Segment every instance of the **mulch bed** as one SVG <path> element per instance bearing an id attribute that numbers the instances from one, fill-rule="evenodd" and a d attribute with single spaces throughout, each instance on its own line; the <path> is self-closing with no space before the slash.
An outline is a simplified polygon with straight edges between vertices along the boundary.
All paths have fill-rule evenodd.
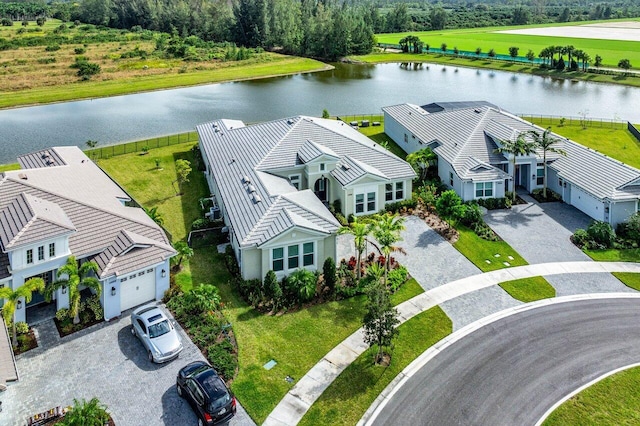
<path id="1" fill-rule="evenodd" d="M 452 227 L 446 222 L 439 217 L 434 213 L 430 211 L 423 208 L 417 208 L 413 211 L 413 215 L 417 216 L 425 221 L 427 225 L 435 231 L 451 244 L 457 242 L 459 235 L 456 229 Z"/>
<path id="2" fill-rule="evenodd" d="M 82 321 L 77 324 L 73 324 L 71 319 L 66 320 L 62 323 L 56 318 L 54 318 L 54 322 L 59 333 L 60 337 L 64 337 L 104 321 L 103 319 L 93 319 L 96 317 L 91 317 L 91 320 L 86 321 Z"/>
<path id="3" fill-rule="evenodd" d="M 547 190 L 547 196 L 545 199 L 542 194 L 543 193 L 534 193 L 530 194 L 532 198 L 533 198 L 539 203 L 556 202 L 560 202 L 562 201 L 561 196 L 549 190 Z"/>
<path id="4" fill-rule="evenodd" d="M 26 352 L 30 350 L 38 347 L 37 339 L 36 338 L 34 332 L 31 327 L 27 333 L 22 335 L 18 335 L 18 346 L 14 348 L 14 355 L 18 355 Z M 21 342 L 21 338 L 24 339 Z"/>

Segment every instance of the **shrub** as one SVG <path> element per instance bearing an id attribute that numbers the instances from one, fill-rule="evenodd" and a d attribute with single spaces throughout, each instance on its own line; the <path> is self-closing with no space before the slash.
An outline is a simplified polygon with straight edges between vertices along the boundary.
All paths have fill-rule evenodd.
<path id="1" fill-rule="evenodd" d="M 337 275 L 335 262 L 332 257 L 328 257 L 323 264 L 323 271 L 324 283 L 329 292 L 333 294 L 335 292 L 337 280 Z"/>
<path id="2" fill-rule="evenodd" d="M 60 422 L 56 423 L 59 426 L 74 426 L 78 425 L 95 426 L 108 424 L 110 417 L 104 405 L 100 403 L 98 399 L 94 397 L 88 402 L 83 399 L 81 402 L 75 399 L 73 407 L 64 417 Z"/>
<path id="3" fill-rule="evenodd" d="M 600 248 L 612 248 L 615 241 L 615 234 L 610 224 L 606 222 L 600 221 L 592 221 L 587 228 L 586 231 L 590 239 Z"/>
<path id="4" fill-rule="evenodd" d="M 483 223 L 484 221 L 482 216 L 482 212 L 479 205 L 475 203 L 465 204 L 465 207 L 461 213 L 459 220 L 465 225 L 472 226 L 479 223 Z"/>
<path id="5" fill-rule="evenodd" d="M 60 50 L 60 46 L 57 44 L 53 45 L 50 45 L 46 46 L 45 51 L 50 52 L 52 52 Z"/>
<path id="6" fill-rule="evenodd" d="M 36 20 L 36 24 L 41 27 L 45 24 L 46 20 L 46 18 L 44 17 L 38 17 Z"/>
<path id="7" fill-rule="evenodd" d="M 99 64 L 89 62 L 85 59 L 83 60 L 76 60 L 76 68 L 78 69 L 77 74 L 79 77 L 83 77 L 84 79 L 88 79 L 92 76 L 101 73 L 101 68 Z"/>
<path id="8" fill-rule="evenodd" d="M 392 293 L 395 293 L 406 281 L 408 277 L 408 272 L 405 266 L 400 266 L 388 272 L 388 285 Z"/>
<path id="9" fill-rule="evenodd" d="M 22 22 L 22 26 L 25 27 L 29 25 L 29 22 L 27 20 L 23 20 Z"/>
<path id="10" fill-rule="evenodd" d="M 66 308 L 62 308 L 58 310 L 57 309 L 55 316 L 58 321 L 61 322 L 69 318 L 69 310 Z"/>
<path id="11" fill-rule="evenodd" d="M 227 381 L 231 380 L 234 378 L 237 365 L 237 361 L 233 355 L 234 348 L 227 340 L 223 340 L 222 342 L 208 346 L 207 349 L 207 359 L 218 373 L 221 376 Z"/>
<path id="12" fill-rule="evenodd" d="M 640 245 L 640 213 L 635 213 L 625 222 L 618 225 L 616 232 L 619 238 L 633 242 Z"/>
<path id="13" fill-rule="evenodd" d="M 240 277 L 240 269 L 237 262 L 233 248 L 231 245 L 228 245 L 225 250 L 225 256 L 224 258 L 226 267 L 233 277 Z"/>
<path id="14" fill-rule="evenodd" d="M 393 213 L 398 213 L 404 209 L 412 209 L 416 208 L 417 204 L 417 200 L 412 198 L 413 199 L 404 200 L 396 202 L 385 204 L 385 211 Z"/>
<path id="15" fill-rule="evenodd" d="M 102 304 L 101 306 L 99 298 L 97 295 L 93 295 L 88 299 L 86 303 L 86 307 L 93 313 L 95 320 L 100 320 L 104 318 L 104 314 Z"/>
<path id="16" fill-rule="evenodd" d="M 83 47 L 78 47 L 74 48 L 74 53 L 77 54 L 77 55 L 86 53 L 86 49 Z"/>
<path id="17" fill-rule="evenodd" d="M 301 302 L 307 302 L 314 298 L 316 292 L 317 276 L 312 271 L 301 268 L 295 271 L 288 276 L 286 281 L 290 294 L 295 297 Z"/>
<path id="18" fill-rule="evenodd" d="M 12 20 L 7 18 L 3 18 L 0 22 L 2 26 L 13 26 L 13 22 Z"/>
<path id="19" fill-rule="evenodd" d="M 205 229 L 211 226 L 212 222 L 209 219 L 205 218 L 200 218 L 193 221 L 191 226 L 191 230 L 196 230 Z"/>
<path id="20" fill-rule="evenodd" d="M 27 323 L 25 322 L 17 322 L 16 325 L 16 330 L 17 334 L 25 334 L 29 332 L 29 327 Z"/>
<path id="21" fill-rule="evenodd" d="M 44 57 L 46 58 L 41 58 L 37 59 L 37 62 L 41 64 L 48 64 L 57 62 L 55 57 Z"/>
<path id="22" fill-rule="evenodd" d="M 577 229 L 571 237 L 571 241 L 577 246 L 582 248 L 583 247 L 587 248 L 588 247 L 584 247 L 588 244 L 589 239 L 589 235 L 587 234 L 586 230 L 582 229 Z"/>

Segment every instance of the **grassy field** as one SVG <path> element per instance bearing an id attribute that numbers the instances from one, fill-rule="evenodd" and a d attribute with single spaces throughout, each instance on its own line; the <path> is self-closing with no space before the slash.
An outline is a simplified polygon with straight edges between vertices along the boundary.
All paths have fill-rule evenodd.
<path id="1" fill-rule="evenodd" d="M 635 367 L 612 375 L 584 390 L 558 407 L 544 422 L 543 426 L 559 426 L 570 425 L 593 426 L 607 426 L 636 425 L 640 424 L 640 381 L 640 367 Z"/>
<path id="2" fill-rule="evenodd" d="M 543 299 L 555 297 L 556 293 L 555 288 L 548 283 L 543 277 L 540 276 L 503 282 L 498 285 L 502 288 L 514 298 L 525 303 L 527 303 Z"/>
<path id="3" fill-rule="evenodd" d="M 471 229 L 459 224 L 456 228 L 459 233 L 459 239 L 453 246 L 472 262 L 483 272 L 487 272 L 514 266 L 523 266 L 528 264 L 519 254 L 504 241 L 488 241 L 478 237 Z M 510 263 L 506 266 L 504 262 Z"/>
<path id="4" fill-rule="evenodd" d="M 397 44 L 400 39 L 410 34 L 417 36 L 424 42 L 429 44 L 433 50 L 440 49 L 441 44 L 446 42 L 448 49 L 456 48 L 466 51 L 475 51 L 478 47 L 485 53 L 492 49 L 498 54 L 508 55 L 510 46 L 520 47 L 520 56 L 525 55 L 530 48 L 537 56 L 542 49 L 551 45 L 561 46 L 572 45 L 577 49 L 581 49 L 587 52 L 593 59 L 597 54 L 602 57 L 604 66 L 617 67 L 618 61 L 624 58 L 629 59 L 632 65 L 640 66 L 640 42 L 611 40 L 558 37 L 497 33 L 501 31 L 519 29 L 557 26 L 580 25 L 599 22 L 597 21 L 588 22 L 505 27 L 494 27 L 406 33 L 378 34 L 376 36 L 379 43 L 390 43 Z M 625 19 L 624 21 L 639 20 L 635 19 Z"/>
<path id="5" fill-rule="evenodd" d="M 616 126 L 612 124 L 608 123 L 602 125 L 594 122 L 585 129 L 578 123 L 565 124 L 561 127 L 558 119 L 541 118 L 531 117 L 522 117 L 544 128 L 551 126 L 553 132 L 579 143 L 632 166 L 640 169 L 640 144 L 627 129 L 625 124 Z"/>
<path id="6" fill-rule="evenodd" d="M 155 40 L 147 33 L 136 33 L 112 29 L 98 30 L 94 26 L 82 26 L 64 30 L 61 34 L 76 42 L 58 45 L 60 50 L 48 51 L 44 45 L 14 48 L 2 52 L 0 63 L 0 108 L 109 96 L 145 91 L 226 81 L 257 78 L 326 69 L 328 65 L 311 59 L 286 56 L 268 52 L 256 53 L 250 58 L 242 61 L 227 61 L 216 59 L 189 61 L 152 55 L 155 48 Z M 62 24 L 59 20 L 48 20 L 41 30 L 33 21 L 26 27 L 28 31 L 42 30 L 38 32 L 18 33 L 22 26 L 0 27 L 0 37 L 8 40 L 50 36 Z M 103 70 L 89 81 L 79 81 L 76 71 L 70 67 L 80 55 L 89 61 L 98 63 Z M 76 53 L 76 49 L 85 49 L 82 54 Z M 135 55 L 144 50 L 146 55 Z"/>
<path id="7" fill-rule="evenodd" d="M 341 374 L 324 392 L 318 400 L 310 409 L 299 424 L 307 426 L 314 425 L 355 425 L 367 409 L 379 394 L 407 365 L 428 348 L 452 332 L 452 322 L 440 307 L 435 307 L 414 317 L 399 327 L 399 334 L 395 341 L 391 362 L 388 367 L 377 366 L 373 364 L 373 353 L 370 349 L 364 353 Z"/>

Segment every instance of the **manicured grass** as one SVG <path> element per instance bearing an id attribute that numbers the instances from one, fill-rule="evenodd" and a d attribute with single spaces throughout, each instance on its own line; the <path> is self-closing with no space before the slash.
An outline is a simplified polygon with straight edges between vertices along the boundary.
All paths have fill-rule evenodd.
<path id="1" fill-rule="evenodd" d="M 376 349 L 369 349 L 343 371 L 340 375 L 324 392 L 303 418 L 299 425 L 355 425 L 371 404 L 380 393 L 407 365 L 428 348 L 452 332 L 452 322 L 438 306 L 416 316 L 399 327 L 400 332 L 394 343 L 391 364 L 387 367 L 373 365 L 373 354 Z"/>
<path id="2" fill-rule="evenodd" d="M 17 163 L 12 163 L 14 164 L 10 164 L 0 165 L 0 172 L 15 170 L 19 170 L 21 168 L 19 164 Z"/>
<path id="3" fill-rule="evenodd" d="M 196 170 L 192 151 L 193 143 L 187 143 L 150 150 L 148 155 L 141 155 L 137 153 L 126 154 L 106 159 L 98 160 L 98 165 L 102 168 L 132 196 L 138 203 L 147 208 L 157 207 L 164 220 L 164 226 L 170 233 L 173 241 L 183 240 L 187 237 L 192 222 L 201 216 L 198 200 L 209 193 L 204 175 Z M 183 194 L 177 196 L 172 183 L 175 179 L 175 161 L 179 159 L 185 159 L 191 162 L 193 169 L 189 177 L 191 181 L 182 187 Z M 155 159 L 159 159 L 161 169 L 155 169 Z"/>
<path id="4" fill-rule="evenodd" d="M 555 288 L 548 283 L 543 277 L 539 276 L 503 282 L 498 285 L 502 288 L 514 298 L 525 303 L 531 302 L 543 299 L 555 297 L 556 293 Z"/>
<path id="5" fill-rule="evenodd" d="M 470 229 L 462 225 L 455 226 L 459 233 L 459 239 L 453 246 L 479 268 L 484 272 L 488 272 L 513 266 L 522 266 L 528 264 L 519 254 L 504 241 L 488 241 L 483 239 L 478 236 Z M 508 261 L 509 266 L 503 264 Z M 509 260 L 509 255 L 513 258 Z"/>
<path id="6" fill-rule="evenodd" d="M 474 58 L 456 57 L 449 55 L 443 55 L 435 52 L 428 54 L 388 53 L 373 53 L 368 55 L 356 56 L 351 57 L 352 60 L 368 63 L 386 63 L 409 62 L 434 63 L 455 67 L 459 66 L 529 74 L 546 77 L 588 81 L 593 82 L 618 84 L 636 87 L 640 87 L 640 78 L 637 76 L 609 75 L 590 73 L 576 72 L 561 72 L 554 70 L 549 70 L 543 69 L 536 65 L 529 65 L 522 63 L 515 63 L 510 61 L 494 60 L 489 60 L 485 58 Z"/>
<path id="7" fill-rule="evenodd" d="M 100 159 L 107 159 L 114 156 L 132 153 L 137 153 L 142 152 L 145 147 L 149 149 L 158 148 L 166 146 L 184 143 L 198 143 L 198 133 L 194 131 L 157 137 L 153 138 L 106 146 L 99 146 L 93 149 L 86 150 L 85 153 L 91 158 L 95 160 Z"/>
<path id="8" fill-rule="evenodd" d="M 510 46 L 518 46 L 520 56 L 524 56 L 530 48 L 537 56 L 542 49 L 551 45 L 561 46 L 572 45 L 577 49 L 581 49 L 587 52 L 593 58 L 599 54 L 603 59 L 603 65 L 616 67 L 619 60 L 624 58 L 629 59 L 632 64 L 640 64 L 640 42 L 612 40 L 530 35 L 497 33 L 499 31 L 558 26 L 581 25 L 592 23 L 604 23 L 601 21 L 588 22 L 502 27 L 492 27 L 406 33 L 376 34 L 378 43 L 388 43 L 397 44 L 400 39 L 410 34 L 417 36 L 434 50 L 440 49 L 442 43 L 446 43 L 448 49 L 456 48 L 466 51 L 475 51 L 479 46 L 485 54 L 492 48 L 498 54 L 508 55 Z M 638 21 L 634 19 L 625 19 L 622 21 Z"/>
<path id="9" fill-rule="evenodd" d="M 640 292 L 640 273 L 634 273 L 614 272 L 612 274 L 627 286 Z"/>
<path id="10" fill-rule="evenodd" d="M 380 144 L 387 147 L 387 149 L 400 158 L 405 159 L 408 154 L 384 132 L 384 115 L 373 115 L 369 116 L 358 115 L 354 116 L 341 116 L 340 119 L 348 123 L 351 121 L 360 121 L 363 119 L 367 119 L 371 121 L 379 121 L 380 126 L 359 127 L 360 132 L 367 136 L 371 139 Z"/>
<path id="11" fill-rule="evenodd" d="M 391 295 L 391 301 L 393 305 L 398 305 L 424 292 L 424 290 L 413 277 L 404 284 L 400 288 L 397 292 Z"/>
<path id="12" fill-rule="evenodd" d="M 584 390 L 558 407 L 544 422 L 543 426 L 559 426 L 570 425 L 593 426 L 609 426 L 632 425 L 640 424 L 640 381 L 640 367 L 635 367 L 612 375 Z"/>
<path id="13" fill-rule="evenodd" d="M 640 262 L 640 249 L 629 249 L 625 250 L 617 249 L 608 249 L 606 250 L 582 250 L 590 257 L 596 261 L 613 261 L 636 262 Z"/>

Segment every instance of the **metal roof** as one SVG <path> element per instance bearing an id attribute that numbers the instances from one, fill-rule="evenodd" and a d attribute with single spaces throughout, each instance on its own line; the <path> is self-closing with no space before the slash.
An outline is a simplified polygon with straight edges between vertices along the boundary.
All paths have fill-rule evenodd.
<path id="1" fill-rule="evenodd" d="M 422 141 L 438 141 L 439 146 L 434 149 L 438 156 L 453 165 L 457 174 L 463 178 L 470 175 L 474 166 L 477 162 L 489 164 L 493 166 L 506 161 L 506 157 L 495 152 L 501 140 L 514 140 L 521 132 L 535 131 L 541 133 L 545 130 L 505 111 L 488 106 L 476 107 L 431 113 L 416 113 L 418 106 L 407 104 L 402 104 L 382 108 L 388 114 Z M 617 200 L 638 198 L 640 174 L 639 170 L 561 136 L 551 133 L 559 141 L 556 147 L 567 152 L 566 156 L 547 152 L 547 160 L 551 161 L 549 167 L 557 171 L 560 176 L 601 200 L 608 199 Z M 542 151 L 538 149 L 536 156 L 538 160 L 542 160 Z"/>
<path id="2" fill-rule="evenodd" d="M 277 170 L 300 167 L 303 163 L 323 155 L 339 158 L 338 168 L 343 161 L 358 164 L 361 169 L 389 179 L 413 178 L 415 173 L 409 164 L 395 156 L 343 122 L 302 116 L 297 116 L 249 126 L 236 125 L 232 130 L 228 125 L 229 121 L 221 120 L 197 126 L 201 146 L 209 162 L 208 166 L 221 196 L 233 232 L 242 246 L 260 245 L 294 225 L 328 233 L 334 232 L 340 225 L 311 190 L 297 191 L 289 184 L 288 180 L 270 173 Z M 248 190 L 249 185 L 253 185 L 260 202 L 254 202 Z M 245 177 L 251 182 L 247 184 Z"/>
<path id="3" fill-rule="evenodd" d="M 419 107 L 430 113 L 455 110 L 456 109 L 460 109 L 482 107 L 486 106 L 495 108 L 496 109 L 500 108 L 491 103 L 486 101 L 460 101 L 458 102 L 437 102 L 424 105 Z"/>
<path id="4" fill-rule="evenodd" d="M 60 166 L 66 164 L 63 158 L 56 152 L 55 148 L 50 148 L 26 154 L 17 158 L 17 160 L 22 169 L 29 169 Z"/>

